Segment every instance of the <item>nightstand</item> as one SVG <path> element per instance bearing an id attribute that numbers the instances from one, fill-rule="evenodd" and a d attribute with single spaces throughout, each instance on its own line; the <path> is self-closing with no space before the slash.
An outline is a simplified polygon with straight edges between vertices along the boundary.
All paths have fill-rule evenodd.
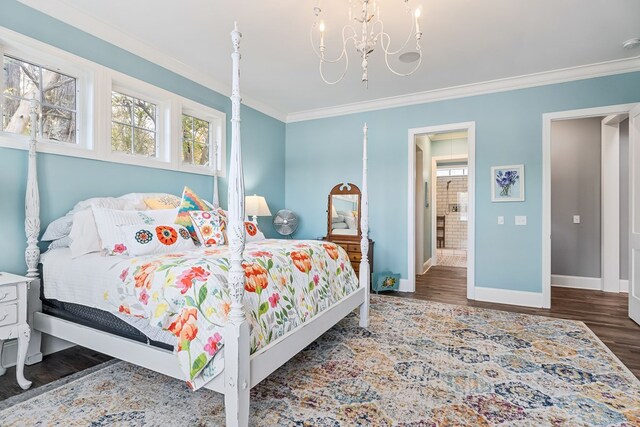
<path id="1" fill-rule="evenodd" d="M 26 390 L 30 387 L 32 383 L 24 378 L 24 364 L 31 333 L 30 328 L 27 322 L 27 289 L 32 279 L 7 273 L 0 273 L 0 375 L 2 375 L 7 371 L 2 366 L 2 352 L 4 341 L 10 339 L 18 339 L 18 347 L 16 367 L 16 373 L 17 381 L 21 388 Z"/>

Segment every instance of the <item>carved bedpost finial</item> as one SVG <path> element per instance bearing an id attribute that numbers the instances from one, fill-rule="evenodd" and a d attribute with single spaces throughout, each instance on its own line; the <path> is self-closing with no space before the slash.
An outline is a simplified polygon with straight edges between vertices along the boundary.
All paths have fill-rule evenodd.
<path id="1" fill-rule="evenodd" d="M 39 192 L 37 178 L 36 152 L 39 104 L 34 95 L 30 102 L 30 114 L 31 138 L 29 143 L 28 166 L 28 174 L 25 198 L 25 232 L 27 240 L 27 247 L 25 251 L 25 259 L 27 266 L 27 277 L 38 277 L 38 272 L 37 268 L 40 255 L 40 251 L 37 245 L 40 231 L 39 204 Z"/>
<path id="2" fill-rule="evenodd" d="M 228 286 L 231 298 L 231 308 L 229 318 L 233 324 L 240 324 L 246 320 L 244 309 L 242 303 L 244 292 L 245 279 L 244 270 L 242 266 L 245 243 L 245 234 L 244 219 L 245 215 L 244 202 L 244 182 L 241 149 L 240 120 L 240 111 L 239 66 L 240 56 L 239 49 L 241 34 L 235 24 L 231 35 L 234 51 L 232 55 L 233 68 L 231 101 L 232 105 L 232 128 L 230 169 L 228 181 L 228 215 L 229 223 L 228 228 L 230 259 L 230 266 Z"/>

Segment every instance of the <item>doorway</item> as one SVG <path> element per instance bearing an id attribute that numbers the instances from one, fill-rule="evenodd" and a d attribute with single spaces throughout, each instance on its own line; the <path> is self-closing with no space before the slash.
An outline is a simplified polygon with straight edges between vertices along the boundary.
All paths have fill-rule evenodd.
<path id="1" fill-rule="evenodd" d="M 543 118 L 543 308 L 551 308 L 551 286 L 589 289 L 610 292 L 625 292 L 628 287 L 628 276 L 629 172 L 624 166 L 628 163 L 628 113 L 633 105 L 622 105 L 546 114 Z"/>
<path id="2" fill-rule="evenodd" d="M 465 271 L 467 287 L 466 292 L 469 299 L 474 299 L 474 252 L 475 122 L 462 123 L 413 129 L 409 129 L 408 255 L 408 282 L 402 291 L 415 292 L 415 280 L 432 268 L 458 268 Z"/>

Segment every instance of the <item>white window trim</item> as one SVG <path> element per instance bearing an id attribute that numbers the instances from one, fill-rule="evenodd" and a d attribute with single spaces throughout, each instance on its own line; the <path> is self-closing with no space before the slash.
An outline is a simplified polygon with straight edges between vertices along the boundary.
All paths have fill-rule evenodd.
<path id="1" fill-rule="evenodd" d="M 185 172 L 213 175 L 217 172 L 219 176 L 226 176 L 226 114 L 217 110 L 203 105 L 194 101 L 182 98 L 178 100 L 180 107 L 179 116 L 179 130 L 178 139 L 180 143 L 177 148 L 177 154 L 173 156 L 179 161 L 178 169 Z M 214 158 L 212 154 L 216 153 L 215 160 L 216 164 L 208 166 L 193 165 L 182 160 L 182 144 L 183 140 L 182 125 L 182 114 L 186 114 L 209 122 L 209 130 L 210 158 Z"/>
<path id="2" fill-rule="evenodd" d="M 182 138 L 181 117 L 183 112 L 211 122 L 210 139 L 218 144 L 219 151 L 216 160 L 218 164 L 217 176 L 226 177 L 226 114 L 214 109 L 111 69 L 6 28 L 0 26 L 0 57 L 7 55 L 53 69 L 77 78 L 78 91 L 76 125 L 78 129 L 77 144 L 38 140 L 37 152 L 47 153 L 183 172 L 213 176 L 216 172 L 213 167 L 206 167 L 182 163 Z M 153 102 L 158 107 L 158 122 L 156 128 L 158 145 L 156 158 L 111 152 L 111 94 L 112 90 Z M 28 150 L 29 137 L 0 131 L 0 147 Z M 3 79 L 0 79 L 0 93 L 2 93 Z"/>

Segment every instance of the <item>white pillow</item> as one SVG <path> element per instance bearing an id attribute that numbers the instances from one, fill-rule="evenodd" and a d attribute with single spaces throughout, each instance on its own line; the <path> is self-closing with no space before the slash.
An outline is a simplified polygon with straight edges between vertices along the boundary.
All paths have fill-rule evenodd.
<path id="1" fill-rule="evenodd" d="M 72 242 L 70 236 L 66 236 L 59 239 L 53 240 L 49 245 L 47 250 L 51 250 L 61 248 L 69 248 Z"/>
<path id="2" fill-rule="evenodd" d="M 101 249 L 101 244 L 100 239 L 94 218 L 94 215 L 92 209 L 77 211 L 73 216 L 73 223 L 69 237 L 71 238 L 70 249 L 72 258 L 76 258 L 83 255 L 94 252 L 99 252 Z"/>
<path id="3" fill-rule="evenodd" d="M 128 255 L 128 250 L 125 241 L 125 235 L 121 228 L 124 225 L 144 225 L 173 224 L 177 214 L 177 209 L 138 211 L 127 211 L 92 207 L 92 210 L 101 243 L 101 249 L 105 251 L 109 255 Z"/>
<path id="4" fill-rule="evenodd" d="M 349 229 L 355 229 L 357 228 L 356 224 L 356 220 L 355 217 L 345 217 L 345 221 Z"/>
<path id="5" fill-rule="evenodd" d="M 52 241 L 66 237 L 70 234 L 73 220 L 73 214 L 68 214 L 51 222 L 47 227 L 40 241 Z"/>
<path id="6" fill-rule="evenodd" d="M 79 211 L 93 207 L 114 209 L 123 210 L 135 210 L 137 206 L 135 201 L 124 199 L 117 198 L 113 197 L 95 197 L 97 198 L 92 198 L 78 202 L 74 207 L 68 214 L 73 214 Z"/>
<path id="7" fill-rule="evenodd" d="M 130 256 L 139 256 L 193 250 L 197 248 L 190 234 L 186 228 L 177 224 L 169 224 L 149 225 L 144 224 L 140 225 L 133 225 L 119 226 L 125 238 L 125 245 Z"/>

